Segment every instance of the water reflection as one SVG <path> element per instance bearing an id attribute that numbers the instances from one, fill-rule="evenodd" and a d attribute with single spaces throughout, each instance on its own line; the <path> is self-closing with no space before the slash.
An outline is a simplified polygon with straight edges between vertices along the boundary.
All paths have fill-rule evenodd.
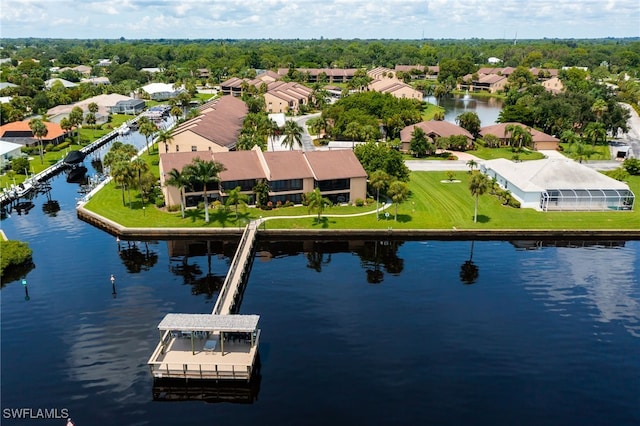
<path id="1" fill-rule="evenodd" d="M 174 401 L 200 401 L 208 403 L 222 403 L 220 402 L 243 404 L 252 404 L 257 401 L 261 382 L 261 377 L 259 373 L 249 381 L 219 381 L 197 380 L 188 382 L 165 379 L 155 379 L 153 385 L 152 392 L 153 400 L 169 402 Z M 259 355 L 256 366 L 259 367 Z"/>
<path id="2" fill-rule="evenodd" d="M 516 247 L 530 249 L 558 250 L 554 263 L 541 267 L 535 280 L 531 280 L 529 273 L 524 279 L 526 288 L 537 296 L 542 297 L 550 310 L 565 316 L 572 316 L 567 306 L 573 303 L 587 303 L 595 308 L 593 316 L 598 322 L 607 323 L 614 321 L 620 321 L 631 335 L 640 338 L 640 304 L 638 300 L 638 255 L 632 250 L 625 250 L 625 241 L 518 241 L 511 243 Z M 557 279 L 558 270 L 564 271 L 565 279 Z"/>
<path id="3" fill-rule="evenodd" d="M 464 262 L 461 266 L 460 273 L 460 280 L 465 284 L 474 284 L 477 280 L 479 276 L 479 269 L 477 265 L 473 261 L 473 257 L 474 245 L 475 241 L 471 241 L 471 247 L 469 259 Z"/>
<path id="4" fill-rule="evenodd" d="M 129 273 L 138 273 L 150 270 L 158 261 L 157 247 L 154 251 L 149 248 L 149 242 L 136 242 L 126 241 L 126 247 L 119 250 L 119 255 L 123 264 Z M 144 250 L 140 250 L 139 245 L 143 245 Z M 151 244 L 157 245 L 157 242 L 151 242 Z"/>

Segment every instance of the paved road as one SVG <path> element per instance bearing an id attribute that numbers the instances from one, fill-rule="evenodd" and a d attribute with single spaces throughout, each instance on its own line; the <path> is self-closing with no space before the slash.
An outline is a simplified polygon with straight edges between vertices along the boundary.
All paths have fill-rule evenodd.
<path id="1" fill-rule="evenodd" d="M 632 155 L 633 158 L 640 158 L 640 118 L 635 110 L 628 104 L 622 103 L 621 105 L 625 108 L 630 112 L 630 118 L 628 124 L 629 129 L 628 133 L 624 134 L 616 140 L 625 143 L 631 147 Z"/>
<path id="2" fill-rule="evenodd" d="M 313 144 L 311 135 L 309 133 L 307 128 L 306 123 L 309 119 L 320 116 L 320 113 L 312 114 L 294 117 L 293 119 L 297 124 L 303 128 L 302 140 L 303 150 L 306 151 L 314 151 L 315 147 Z"/>

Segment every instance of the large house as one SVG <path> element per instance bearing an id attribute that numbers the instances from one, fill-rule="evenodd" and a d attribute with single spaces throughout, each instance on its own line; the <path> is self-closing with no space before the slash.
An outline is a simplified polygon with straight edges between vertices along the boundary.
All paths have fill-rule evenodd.
<path id="1" fill-rule="evenodd" d="M 346 83 L 352 79 L 358 69 L 354 68 L 345 69 L 337 68 L 297 68 L 296 71 L 305 76 L 307 82 L 310 83 L 319 82 L 332 83 Z M 289 68 L 281 68 L 277 70 L 277 75 L 284 76 L 289 73 Z"/>
<path id="2" fill-rule="evenodd" d="M 255 204 L 254 188 L 260 182 L 266 182 L 269 187 L 269 199 L 273 204 L 287 202 L 300 203 L 304 194 L 319 188 L 323 195 L 335 203 L 354 202 L 357 198 L 366 198 L 366 184 L 367 174 L 353 152 L 349 150 L 304 152 L 296 151 L 262 152 L 258 147 L 248 151 L 220 152 L 207 151 L 201 152 L 182 152 L 161 154 L 159 168 L 165 201 L 168 206 L 180 205 L 180 194 L 178 189 L 165 183 L 171 169 L 181 170 L 197 158 L 206 161 L 216 161 L 222 163 L 226 169 L 220 173 L 220 184 L 206 190 L 209 202 L 217 200 L 224 202 L 229 191 L 237 187 L 250 198 L 249 204 Z M 185 205 L 194 206 L 203 200 L 202 188 L 191 188 L 186 190 Z"/>
<path id="3" fill-rule="evenodd" d="M 397 98 L 415 99 L 421 101 L 424 97 L 423 93 L 412 88 L 411 86 L 396 78 L 396 74 L 395 71 L 384 67 L 378 67 L 368 71 L 367 75 L 373 79 L 369 84 L 368 89 L 372 91 L 376 91 L 382 93 L 387 93 Z"/>
<path id="4" fill-rule="evenodd" d="M 74 107 L 78 107 L 82 109 L 85 116 L 89 113 L 88 106 L 92 103 L 98 104 L 98 111 L 95 115 L 97 124 L 107 123 L 109 114 L 123 112 L 119 105 L 122 105 L 121 102 L 134 101 L 131 97 L 113 93 L 114 94 L 104 94 L 92 97 L 73 104 L 59 105 L 48 110 L 46 114 L 50 121 L 58 123 L 64 118 L 68 116 Z M 142 105 L 137 101 L 135 111 L 138 111 Z"/>
<path id="5" fill-rule="evenodd" d="M 394 69 L 396 73 L 401 72 L 410 74 L 412 79 L 426 79 L 435 80 L 438 78 L 440 69 L 439 66 L 408 65 L 396 65 Z"/>
<path id="6" fill-rule="evenodd" d="M 22 150 L 21 152 L 22 145 L 20 144 L 0 140 L 0 171 L 4 171 L 10 164 L 13 159 L 18 158 L 22 156 Z"/>
<path id="7" fill-rule="evenodd" d="M 532 138 L 532 148 L 535 150 L 558 150 L 560 140 L 557 138 L 535 129 L 519 123 L 511 122 L 513 123 L 501 123 L 482 127 L 479 132 L 481 136 L 492 135 L 499 139 L 501 145 L 508 145 L 511 136 L 507 129 L 508 125 L 518 125 L 528 129 Z"/>
<path id="8" fill-rule="evenodd" d="M 482 172 L 495 180 L 503 188 L 509 190 L 512 196 L 520 202 L 522 207 L 546 211 L 559 210 L 576 211 L 629 210 L 633 208 L 635 197 L 633 193 L 626 184 L 611 178 L 579 163 L 568 159 L 546 159 L 521 162 L 514 162 L 501 158 L 482 162 L 480 166 Z"/>
<path id="9" fill-rule="evenodd" d="M 37 138 L 34 136 L 29 124 L 30 120 L 25 120 L 8 123 L 0 127 L 0 137 L 3 141 L 10 142 L 24 146 L 35 146 L 39 143 Z M 52 144 L 56 145 L 64 141 L 68 133 L 61 128 L 59 124 L 51 122 L 43 121 L 43 123 L 47 129 L 47 135 L 42 138 L 43 145 Z"/>
<path id="10" fill-rule="evenodd" d="M 172 140 L 165 147 L 165 152 L 206 151 L 222 152 L 234 149 L 244 121 L 248 111 L 246 104 L 241 100 L 232 96 L 224 96 L 206 103 L 198 107 L 199 115 L 182 123 L 172 130 Z"/>
<path id="11" fill-rule="evenodd" d="M 265 104 L 267 113 L 274 113 L 299 112 L 301 105 L 308 105 L 312 100 L 313 90 L 301 84 L 292 82 L 287 83 L 280 81 L 275 81 L 267 85 L 267 91 L 264 95 Z"/>
<path id="12" fill-rule="evenodd" d="M 161 101 L 167 100 L 175 97 L 182 93 L 186 92 L 185 86 L 175 87 L 171 84 L 163 83 L 151 83 L 142 87 L 141 90 L 145 92 L 152 100 Z"/>
<path id="13" fill-rule="evenodd" d="M 421 128 L 424 132 L 434 143 L 438 137 L 449 137 L 457 135 L 463 135 L 467 140 L 467 146 L 471 146 L 473 142 L 473 135 L 463 128 L 447 121 L 442 121 L 432 120 L 430 121 L 425 121 L 403 128 L 400 133 L 401 147 L 401 151 L 409 153 L 411 141 L 415 128 Z"/>

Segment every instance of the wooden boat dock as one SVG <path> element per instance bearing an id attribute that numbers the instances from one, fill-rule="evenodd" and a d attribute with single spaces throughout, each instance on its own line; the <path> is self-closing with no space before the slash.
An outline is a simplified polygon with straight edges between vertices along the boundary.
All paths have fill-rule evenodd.
<path id="1" fill-rule="evenodd" d="M 246 227 L 215 305 L 211 314 L 194 314 L 172 313 L 167 314 L 158 325 L 160 340 L 148 362 L 153 379 L 214 380 L 241 380 L 250 381 L 259 369 L 258 349 L 260 338 L 259 315 L 242 315 L 234 314 L 239 305 L 247 273 L 251 265 L 254 244 L 260 221 L 253 221 Z"/>

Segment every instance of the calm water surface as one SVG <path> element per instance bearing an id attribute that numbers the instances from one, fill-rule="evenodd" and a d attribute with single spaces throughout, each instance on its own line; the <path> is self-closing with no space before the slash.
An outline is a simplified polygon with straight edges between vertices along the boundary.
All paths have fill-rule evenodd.
<path id="1" fill-rule="evenodd" d="M 122 242 L 78 220 L 74 209 L 77 187 L 60 176 L 53 180 L 50 198 L 59 201 L 60 211 L 51 216 L 41 210 L 47 195 L 39 195 L 29 215 L 14 215 L 0 224 L 10 238 L 28 241 L 34 252 L 34 268 L 1 284 L 1 424 L 65 425 L 66 420 L 22 420 L 6 418 L 4 409 L 66 409 L 76 425 L 267 424 L 330 424 L 635 425 L 640 424 L 640 241 L 624 241 L 604 244 L 483 241 L 440 241 L 260 242 L 240 312 L 261 314 L 261 381 L 238 404 L 195 401 L 154 402 L 152 381 L 146 363 L 158 340 L 157 324 L 167 312 L 210 313 L 234 249 L 234 241 Z M 117 277 L 114 289 L 108 279 L 112 272 Z"/>

